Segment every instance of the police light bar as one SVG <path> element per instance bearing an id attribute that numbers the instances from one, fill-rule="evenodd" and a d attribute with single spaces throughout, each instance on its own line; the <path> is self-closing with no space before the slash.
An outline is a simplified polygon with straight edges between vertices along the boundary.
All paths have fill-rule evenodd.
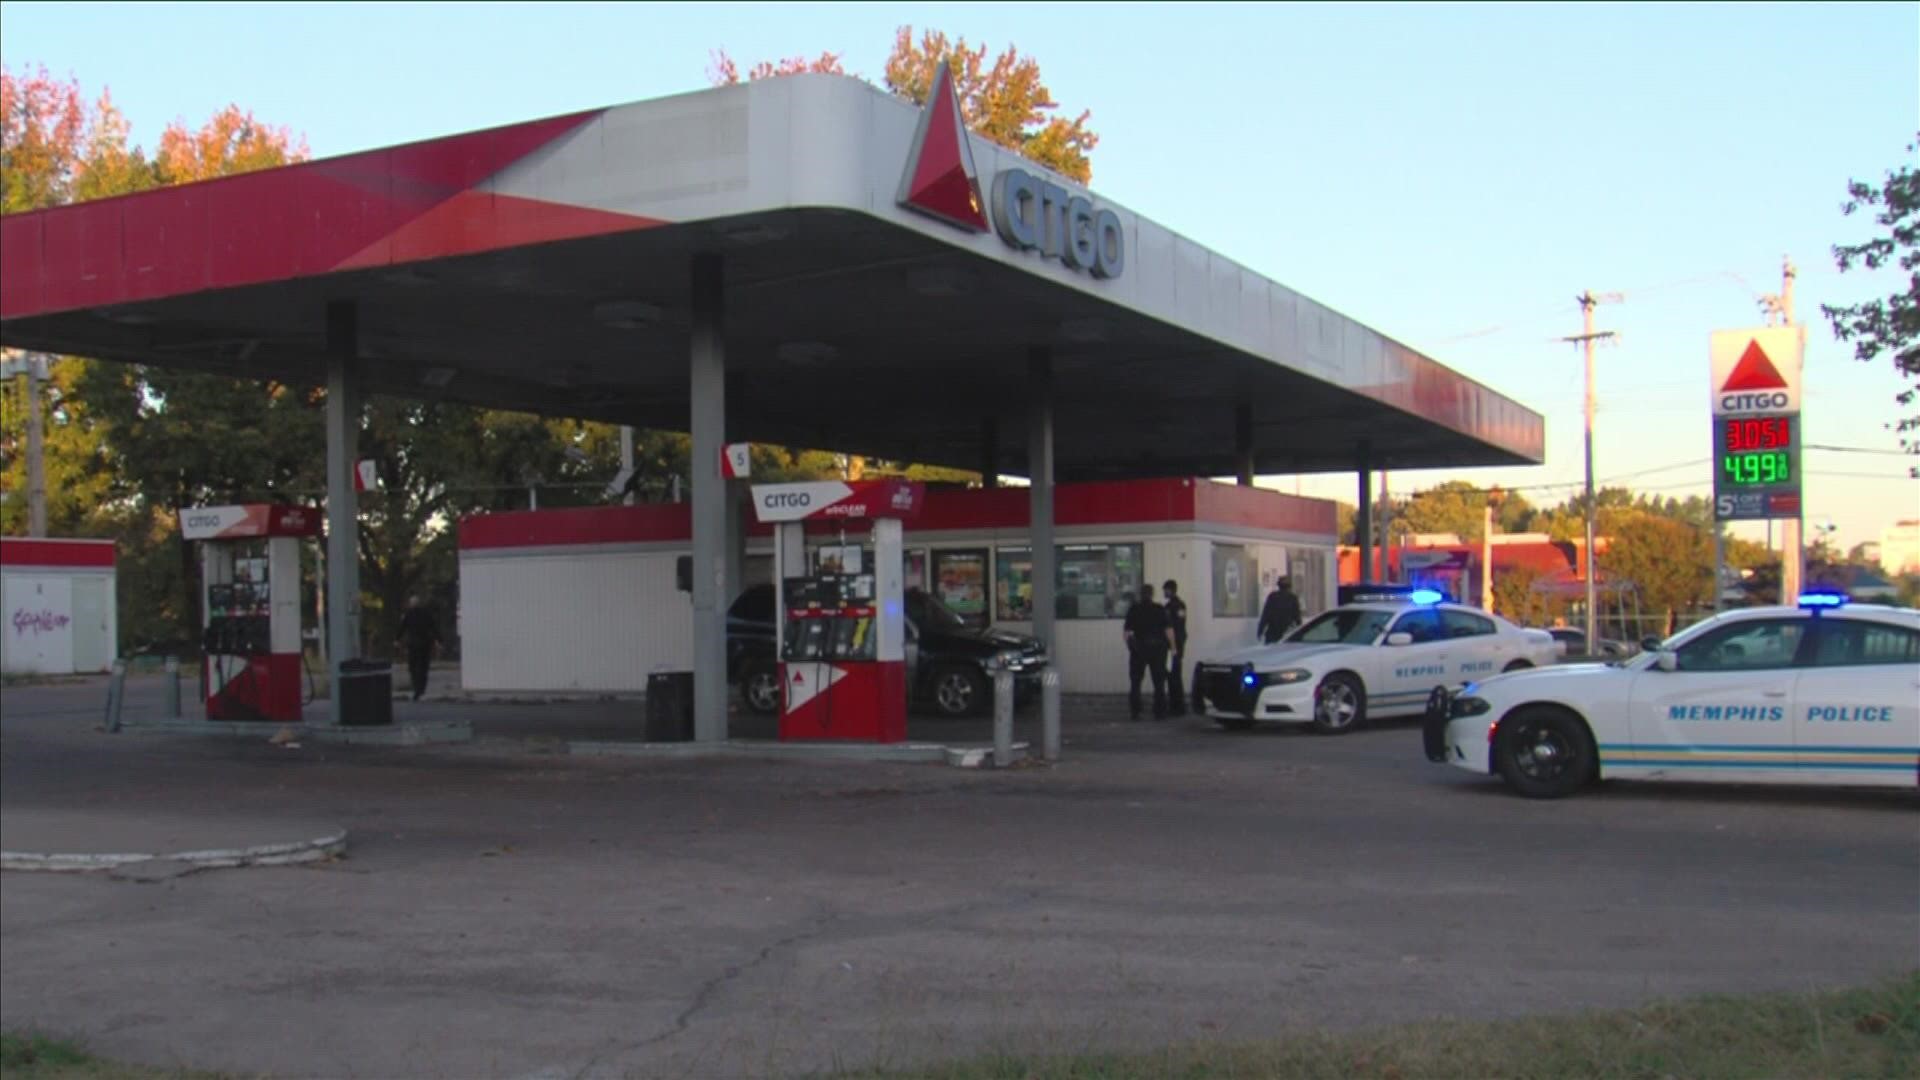
<path id="1" fill-rule="evenodd" d="M 1835 608 L 1848 604 L 1849 598 L 1842 592 L 1828 590 L 1822 591 L 1803 592 L 1798 599 L 1798 607 L 1812 609 Z"/>
<path id="2" fill-rule="evenodd" d="M 1443 592 L 1431 589 L 1417 589 L 1406 595 L 1411 604 L 1428 605 L 1439 603 L 1446 599 Z"/>

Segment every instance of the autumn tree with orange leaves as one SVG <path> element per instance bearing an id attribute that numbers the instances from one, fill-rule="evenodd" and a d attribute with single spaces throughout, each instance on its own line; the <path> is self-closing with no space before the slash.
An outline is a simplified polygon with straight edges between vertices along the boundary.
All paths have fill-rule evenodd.
<path id="1" fill-rule="evenodd" d="M 1076 182 L 1087 185 L 1091 178 L 1090 155 L 1100 139 L 1089 127 L 1091 113 L 1085 109 L 1071 119 L 1055 114 L 1060 107 L 1042 78 L 1038 62 L 1010 45 L 990 59 L 987 45 L 969 46 L 964 37 L 950 39 L 942 32 L 926 30 L 916 38 L 912 26 L 900 26 L 884 74 L 887 90 L 917 104 L 925 103 L 934 75 L 943 61 L 950 62 L 963 116 L 970 130 Z M 802 56 L 756 63 L 744 77 L 751 80 L 807 73 L 845 74 L 839 53 L 825 52 L 813 60 Z M 707 74 L 714 85 L 730 85 L 743 81 L 736 63 L 723 49 L 715 52 Z"/>

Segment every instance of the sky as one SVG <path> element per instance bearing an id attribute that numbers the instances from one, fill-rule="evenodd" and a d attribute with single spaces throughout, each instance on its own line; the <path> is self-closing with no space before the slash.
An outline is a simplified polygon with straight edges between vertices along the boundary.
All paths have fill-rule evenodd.
<path id="1" fill-rule="evenodd" d="M 1782 256 L 1797 265 L 1796 314 L 1807 325 L 1803 441 L 1873 452 L 1806 451 L 1804 501 L 1810 529 L 1829 529 L 1844 549 L 1920 512 L 1920 481 L 1909 480 L 1892 431 L 1900 382 L 1889 361 L 1863 365 L 1829 332 L 1818 307 L 1893 293 L 1897 278 L 1835 272 L 1830 246 L 1870 236 L 1870 221 L 1840 214 L 1848 179 L 1878 180 L 1904 160 L 1920 126 L 1920 5 L 1126 5 L 64 4 L 0 3 L 0 62 L 78 78 L 89 95 L 107 87 L 147 147 L 173 119 L 196 124 L 231 102 L 304 136 L 316 158 L 702 88 L 715 49 L 742 62 L 837 51 L 848 71 L 878 80 L 898 26 L 928 28 L 1033 56 L 1064 110 L 1091 109 L 1093 190 L 1420 350 L 1544 415 L 1547 461 L 1539 467 L 1393 473 L 1396 494 L 1455 478 L 1522 489 L 1535 503 L 1562 501 L 1582 479 L 1582 357 L 1560 337 L 1580 332 L 1579 292 L 1622 295 L 1599 308 L 1598 326 L 1620 335 L 1597 356 L 1596 476 L 1667 496 L 1709 493 L 1708 337 L 1712 330 L 1760 325 L 1759 295 L 1779 291 Z M 1352 475 L 1305 477 L 1303 493 L 1354 500 Z"/>

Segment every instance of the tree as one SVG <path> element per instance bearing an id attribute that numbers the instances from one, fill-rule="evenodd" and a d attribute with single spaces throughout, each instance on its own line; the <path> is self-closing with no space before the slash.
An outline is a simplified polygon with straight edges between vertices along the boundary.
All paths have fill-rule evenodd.
<path id="1" fill-rule="evenodd" d="M 1041 78 L 1038 62 L 1009 46 L 988 64 L 986 46 L 969 47 L 964 38 L 950 39 L 943 32 L 924 31 L 916 42 L 912 26 L 900 26 L 884 74 L 887 90 L 917 104 L 924 104 L 941 61 L 950 62 L 961 110 L 969 130 L 1080 183 L 1087 184 L 1091 177 L 1090 155 L 1099 140 L 1089 126 L 1090 112 L 1084 110 L 1071 120 L 1053 114 L 1060 107 Z M 810 60 L 803 56 L 755 63 L 744 76 L 749 80 L 807 73 L 845 74 L 839 53 L 825 52 Z M 743 80 L 737 64 L 723 49 L 714 51 L 707 75 L 713 85 L 733 85 Z"/>
<path id="2" fill-rule="evenodd" d="M 745 78 L 751 80 L 808 73 L 845 74 L 838 53 L 824 52 L 812 60 L 797 56 L 773 62 L 761 61 L 749 69 Z M 716 86 L 733 85 L 742 81 L 736 62 L 723 50 L 715 50 L 711 55 L 711 61 L 707 74 L 710 82 Z"/>
<path id="3" fill-rule="evenodd" d="M 1059 106 L 1041 78 L 1038 62 L 1010 45 L 987 66 L 985 45 L 969 49 L 963 36 L 950 41 L 943 32 L 924 30 L 916 44 L 911 26 L 901 26 L 886 65 L 885 80 L 888 90 L 920 105 L 926 101 L 935 72 L 943 61 L 950 62 L 963 117 L 971 130 L 1083 185 L 1091 181 L 1090 155 L 1100 139 L 1088 126 L 1091 113 L 1084 109 L 1071 120 L 1052 114 Z"/>
<path id="4" fill-rule="evenodd" d="M 1538 587 L 1544 576 L 1530 566 L 1517 565 L 1508 567 L 1496 567 L 1493 581 L 1494 609 L 1502 616 L 1523 625 L 1545 626 L 1566 613 L 1567 604 L 1560 596 Z"/>
<path id="5" fill-rule="evenodd" d="M 1639 511 L 1622 519 L 1607 533 L 1611 542 L 1598 556 L 1599 569 L 1611 587 L 1632 586 L 1644 609 L 1664 613 L 1666 633 L 1673 631 L 1676 615 L 1712 602 L 1712 558 L 1710 534 L 1688 524 Z"/>
<path id="6" fill-rule="evenodd" d="M 1920 174 L 1910 162 L 1888 172 L 1880 188 L 1858 180 L 1848 182 L 1848 200 L 1841 205 L 1845 216 L 1872 208 L 1875 224 L 1887 231 L 1859 243 L 1835 245 L 1832 250 L 1838 268 L 1842 273 L 1858 268 L 1873 271 L 1896 266 L 1907 275 L 1904 287 L 1888 296 L 1850 305 L 1821 305 L 1837 340 L 1854 343 L 1856 360 L 1871 363 L 1890 356 L 1897 376 L 1905 385 L 1894 395 L 1896 403 L 1908 412 L 1893 425 L 1905 450 L 1920 456 L 1920 409 L 1914 406 L 1920 398 Z M 1906 149 L 1911 156 L 1920 148 L 1919 138 Z M 1910 467 L 1910 474 L 1920 478 L 1920 464 Z"/>

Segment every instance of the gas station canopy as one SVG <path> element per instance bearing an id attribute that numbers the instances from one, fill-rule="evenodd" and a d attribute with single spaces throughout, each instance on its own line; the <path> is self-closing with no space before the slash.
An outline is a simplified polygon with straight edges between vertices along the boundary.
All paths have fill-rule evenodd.
<path id="1" fill-rule="evenodd" d="M 688 431 L 694 257 L 718 255 L 723 268 L 726 436 L 976 469 L 1007 433 L 999 467 L 1024 473 L 1027 372 L 1036 354 L 1051 364 L 1058 478 L 1352 470 L 1357 460 L 1391 468 L 1539 463 L 1544 450 L 1541 416 L 1423 355 L 980 138 L 959 134 L 940 98 L 926 111 L 852 78 L 811 74 L 760 81 L 0 219 L 0 335 L 9 346 L 249 376 L 326 381 L 330 306 L 351 302 L 362 390 Z"/>

